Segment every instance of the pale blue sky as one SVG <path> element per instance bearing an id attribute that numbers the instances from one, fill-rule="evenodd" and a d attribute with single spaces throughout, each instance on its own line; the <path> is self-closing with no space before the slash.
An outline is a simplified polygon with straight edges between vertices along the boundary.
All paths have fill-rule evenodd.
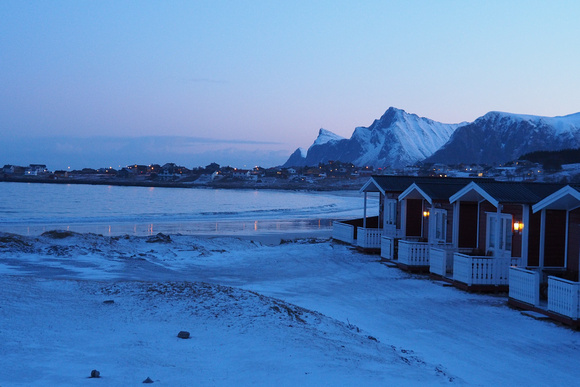
<path id="1" fill-rule="evenodd" d="M 187 136 L 211 139 L 185 152 L 184 163 L 189 166 L 210 164 L 281 164 L 297 146 L 309 147 L 322 127 L 349 138 L 356 126 L 368 126 L 391 105 L 444 123 L 471 121 L 491 110 L 551 116 L 580 112 L 580 49 L 580 1 L 247 1 L 4 1 L 0 2 L 0 139 L 6 148 L 14 136 Z M 13 148 L 10 161 L 0 155 L 0 163 L 43 162 L 22 151 L 18 160 Z M 167 160 L 133 160 L 126 163 L 171 161 L 169 154 Z M 123 160 L 103 160 L 103 164 L 118 164 Z M 43 158 L 42 150 L 36 150 L 35 157 Z"/>

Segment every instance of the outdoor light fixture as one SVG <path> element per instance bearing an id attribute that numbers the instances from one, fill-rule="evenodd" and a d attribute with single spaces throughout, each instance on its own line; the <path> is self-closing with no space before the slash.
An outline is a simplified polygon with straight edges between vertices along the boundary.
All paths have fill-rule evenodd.
<path id="1" fill-rule="evenodd" d="M 520 221 L 515 221 L 513 225 L 513 229 L 515 233 L 520 234 L 523 228 L 523 223 L 519 222 Z"/>
<path id="2" fill-rule="evenodd" d="M 423 217 L 428 217 L 429 215 L 429 211 L 423 211 Z"/>

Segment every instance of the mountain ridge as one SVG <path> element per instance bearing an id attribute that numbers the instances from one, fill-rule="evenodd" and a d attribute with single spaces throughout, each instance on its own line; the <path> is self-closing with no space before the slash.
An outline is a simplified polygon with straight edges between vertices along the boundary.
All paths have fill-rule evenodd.
<path id="1" fill-rule="evenodd" d="M 446 124 L 413 114 L 394 107 L 389 107 L 379 119 L 375 119 L 369 127 L 356 127 L 350 139 L 343 138 L 325 129 L 320 129 L 318 137 L 304 155 L 299 156 L 296 151 L 283 166 L 313 166 L 333 160 L 352 163 L 359 166 L 387 167 L 400 168 L 420 162 L 438 162 L 447 164 L 470 163 L 483 163 L 490 164 L 511 161 L 526 153 L 541 150 L 558 150 L 573 147 L 580 147 L 580 112 L 562 116 L 550 117 L 491 111 L 471 122 L 464 122 L 456 124 Z"/>
<path id="2" fill-rule="evenodd" d="M 319 136 L 308 150 L 306 157 L 300 159 L 295 152 L 283 166 L 310 166 L 334 160 L 349 162 L 359 165 L 371 165 L 376 167 L 388 164 L 394 167 L 401 167 L 429 156 L 443 145 L 454 131 L 463 124 L 444 124 L 414 114 L 410 114 L 401 109 L 390 107 L 379 119 L 375 119 L 369 127 L 356 127 L 350 139 L 341 138 L 338 134 L 333 138 L 325 142 L 319 140 L 322 135 L 326 139 L 331 131 L 319 132 Z M 421 141 L 417 142 L 418 137 Z"/>

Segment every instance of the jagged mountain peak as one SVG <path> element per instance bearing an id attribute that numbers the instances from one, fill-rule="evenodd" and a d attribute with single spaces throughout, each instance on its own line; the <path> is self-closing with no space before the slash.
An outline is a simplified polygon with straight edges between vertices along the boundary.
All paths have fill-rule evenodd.
<path id="1" fill-rule="evenodd" d="M 357 165 L 370 165 L 378 167 L 392 166 L 399 167 L 414 163 L 430 155 L 445 143 L 459 124 L 443 124 L 408 113 L 401 109 L 390 106 L 379 119 L 373 121 L 372 125 L 368 127 L 357 127 L 349 140 L 321 128 L 318 137 L 309 149 L 303 165 L 314 165 L 331 160 L 336 160 L 346 162 L 352 162 Z M 289 159 L 285 165 L 297 160 L 294 156 L 293 160 Z"/>
<path id="2" fill-rule="evenodd" d="M 403 110 L 393 107 L 389 107 L 382 116 L 378 119 L 374 120 L 372 124 L 367 128 L 373 130 L 378 128 L 390 126 L 393 122 L 399 121 L 403 121 L 411 117 L 416 118 L 420 118 L 414 114 L 410 114 Z"/>
<path id="3" fill-rule="evenodd" d="M 343 137 L 323 128 L 319 128 L 319 133 L 317 138 L 312 145 L 313 146 L 318 145 L 322 145 L 331 141 L 335 141 L 342 140 L 345 138 Z"/>

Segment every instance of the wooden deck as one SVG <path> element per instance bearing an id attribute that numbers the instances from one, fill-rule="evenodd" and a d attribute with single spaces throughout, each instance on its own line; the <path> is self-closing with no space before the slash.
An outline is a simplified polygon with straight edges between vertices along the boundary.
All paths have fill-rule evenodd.
<path id="1" fill-rule="evenodd" d="M 576 330 L 580 330 L 580 320 L 571 318 L 551 311 L 547 310 L 547 302 L 536 306 L 508 297 L 508 305 L 513 308 L 524 311 L 532 311 L 544 315 L 548 317 L 552 320 L 570 327 Z"/>

